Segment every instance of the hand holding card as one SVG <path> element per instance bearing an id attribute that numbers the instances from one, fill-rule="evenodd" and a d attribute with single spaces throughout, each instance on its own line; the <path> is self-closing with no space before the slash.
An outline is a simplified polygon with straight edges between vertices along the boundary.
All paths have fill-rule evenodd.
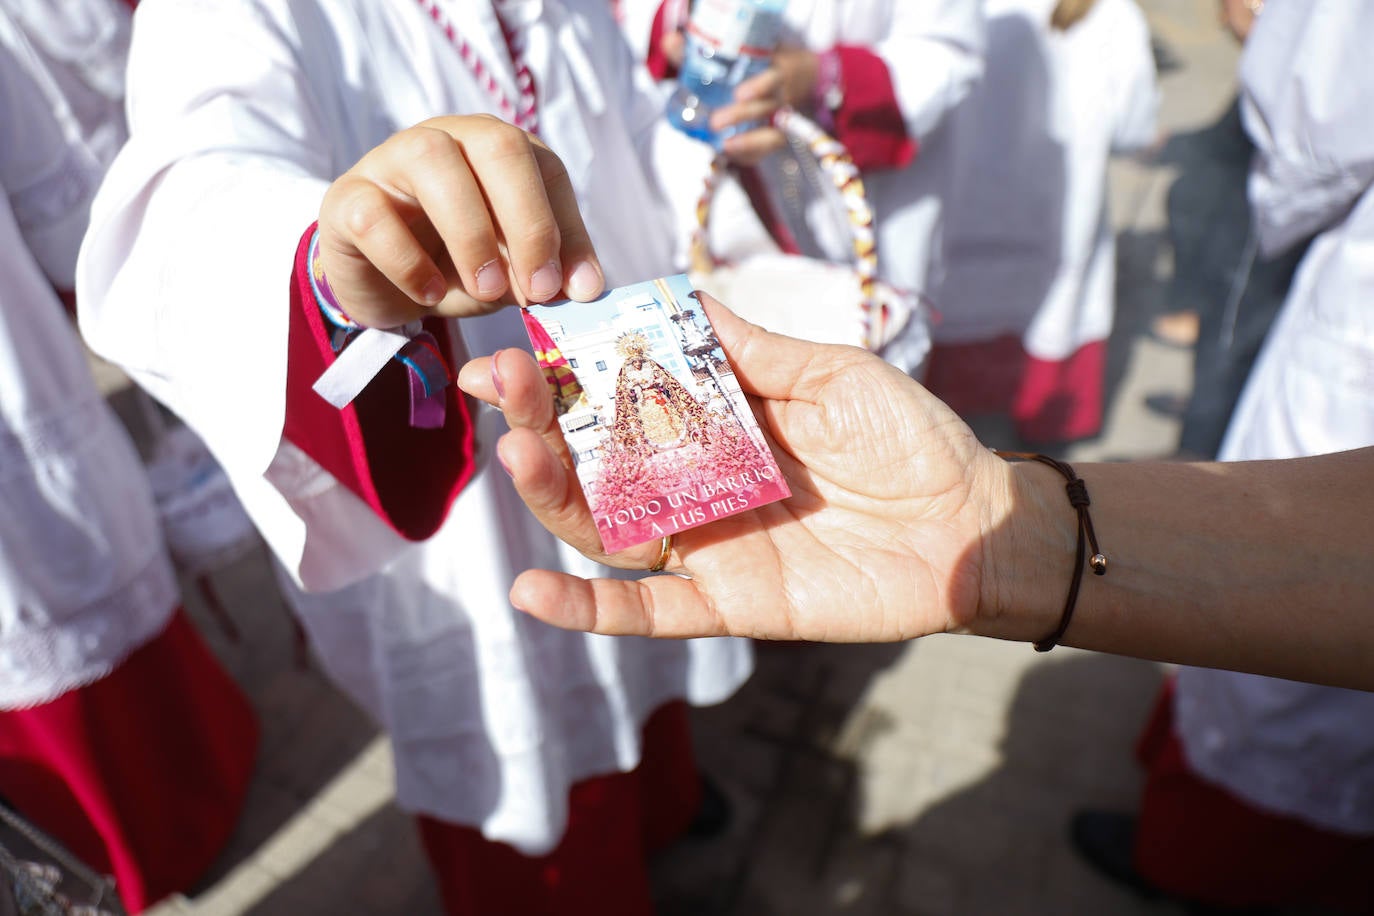
<path id="1" fill-rule="evenodd" d="M 731 634 L 766 638 L 871 641 L 898 639 L 971 626 L 980 603 L 982 541 L 1002 517 L 992 509 L 1006 506 L 1007 466 L 981 446 L 954 414 L 905 374 L 856 347 L 823 346 L 768 333 L 703 295 L 703 304 L 759 419 L 792 496 L 676 534 L 667 570 L 678 575 L 586 580 L 546 569 L 522 572 L 510 594 L 513 605 L 557 626 L 607 633 L 678 637 Z M 523 501 L 546 528 L 591 558 L 614 566 L 645 571 L 660 555 L 659 540 L 607 555 L 564 440 L 545 376 L 527 352 L 506 350 L 465 365 L 458 380 L 464 390 L 502 408 L 511 430 L 496 447 Z"/>
<path id="2" fill-rule="evenodd" d="M 523 314 L 535 353 L 552 393 L 559 424 L 605 550 L 614 553 L 787 497 L 789 492 L 730 365 L 686 277 L 681 275 L 612 290 L 591 303 L 563 302 L 526 308 Z"/>

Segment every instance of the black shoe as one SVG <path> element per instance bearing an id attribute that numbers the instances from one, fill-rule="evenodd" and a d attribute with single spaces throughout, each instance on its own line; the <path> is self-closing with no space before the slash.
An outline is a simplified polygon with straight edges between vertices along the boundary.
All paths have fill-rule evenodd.
<path id="1" fill-rule="evenodd" d="M 1189 398 L 1181 395 L 1162 393 L 1155 393 L 1144 396 L 1144 403 L 1147 409 L 1160 416 L 1170 419 L 1182 419 L 1189 407 Z"/>
<path id="2" fill-rule="evenodd" d="M 1133 863 L 1133 855 L 1136 821 L 1134 816 L 1118 812 L 1088 810 L 1074 813 L 1069 830 L 1072 846 L 1095 870 L 1145 899 L 1152 900 L 1160 896 L 1162 892 L 1137 873 Z"/>
<path id="3" fill-rule="evenodd" d="M 696 839 L 712 839 L 724 833 L 732 822 L 733 806 L 729 799 L 714 781 L 703 774 L 700 778 L 702 798 L 698 811 L 687 828 L 686 835 Z"/>
<path id="4" fill-rule="evenodd" d="M 1127 888 L 1145 900 L 1168 899 L 1181 905 L 1189 916 L 1272 916 L 1274 911 L 1266 908 L 1227 908 L 1179 898 L 1162 891 L 1137 872 L 1133 863 L 1133 855 L 1137 821 L 1134 816 L 1118 812 L 1087 810 L 1075 813 L 1071 819 L 1069 832 L 1072 845 L 1082 858 L 1102 875 Z"/>

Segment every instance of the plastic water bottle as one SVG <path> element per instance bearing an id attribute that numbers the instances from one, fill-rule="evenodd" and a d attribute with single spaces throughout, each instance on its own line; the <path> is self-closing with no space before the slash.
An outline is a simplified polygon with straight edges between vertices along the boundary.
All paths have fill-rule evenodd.
<path id="1" fill-rule="evenodd" d="M 713 111 L 731 103 L 737 84 L 767 69 L 781 32 L 786 0 L 695 0 L 687 32 L 685 52 L 678 85 L 668 104 L 667 115 L 671 123 L 685 133 L 718 147 L 724 138 L 711 129 L 709 122 Z M 731 129 L 726 135 L 748 129 L 752 125 L 741 125 Z"/>

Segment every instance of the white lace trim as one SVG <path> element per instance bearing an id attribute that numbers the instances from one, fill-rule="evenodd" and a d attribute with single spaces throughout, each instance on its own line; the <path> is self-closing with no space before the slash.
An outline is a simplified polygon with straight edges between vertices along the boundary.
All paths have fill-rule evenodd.
<path id="1" fill-rule="evenodd" d="M 1177 727 L 1189 766 L 1194 772 L 1263 810 L 1306 822 L 1325 830 L 1364 836 L 1374 835 L 1374 776 L 1368 763 L 1374 758 L 1374 743 L 1367 726 L 1374 709 L 1374 698 L 1365 693 L 1304 685 L 1206 669 L 1182 669 L 1176 696 Z"/>
<path id="2" fill-rule="evenodd" d="M 146 518 L 137 513 L 136 502 L 98 501 L 89 504 L 85 522 L 115 539 L 116 559 L 88 583 L 67 581 L 59 596 L 49 587 L 66 575 L 82 575 L 79 559 L 96 562 L 80 552 L 91 545 L 80 536 L 69 542 L 22 526 L 46 524 L 43 517 L 26 518 L 22 496 L 39 485 L 22 480 L 26 475 L 44 481 L 38 503 L 54 497 L 68 512 L 82 501 L 67 501 L 67 495 L 95 485 L 120 489 L 143 487 L 142 470 L 114 417 L 92 389 L 92 398 L 74 398 L 65 409 L 24 418 L 11 427 L 0 416 L 0 506 L 12 545 L 24 543 L 33 548 L 0 565 L 0 576 L 18 576 L 18 582 L 0 579 L 0 708 L 20 708 L 49 702 L 65 692 L 98 680 L 163 628 L 179 601 L 179 593 L 150 502 Z M 43 560 L 50 551 L 78 551 L 53 558 L 52 568 L 26 571 L 25 563 Z"/>
<path id="3" fill-rule="evenodd" d="M 178 590 L 166 560 L 159 552 L 121 588 L 69 613 L 59 624 L 7 634 L 0 643 L 0 709 L 23 708 L 49 702 L 66 692 L 100 679 L 164 628 L 179 604 Z"/>

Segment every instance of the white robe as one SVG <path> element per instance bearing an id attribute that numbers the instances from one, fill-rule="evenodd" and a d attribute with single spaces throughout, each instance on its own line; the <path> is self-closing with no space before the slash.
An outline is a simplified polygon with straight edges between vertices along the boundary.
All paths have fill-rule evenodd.
<path id="1" fill-rule="evenodd" d="M 165 626 L 179 599 L 143 469 L 127 436 L 95 386 L 85 354 L 52 286 L 71 287 L 77 249 L 103 165 L 99 152 L 84 141 L 58 87 L 62 74 L 0 5 L 0 124 L 12 132 L 9 143 L 0 146 L 0 710 L 39 705 L 100 678 Z M 117 104 L 105 111 L 107 121 L 120 121 Z"/>
<path id="2" fill-rule="evenodd" d="M 1107 165 L 1110 154 L 1142 148 L 1154 140 L 1158 96 L 1148 26 L 1133 0 L 1099 0 L 1085 18 L 1063 33 L 1048 25 L 1055 0 L 989 0 L 986 6 L 990 35 L 986 78 L 954 114 L 949 128 L 957 164 L 946 203 L 945 276 L 933 296 L 941 318 L 933 330 L 936 343 L 962 344 L 1017 334 L 1030 356 L 1061 361 L 1083 345 L 1109 337 L 1114 311 L 1114 238 L 1107 211 Z"/>
<path id="3" fill-rule="evenodd" d="M 941 270 L 942 195 L 954 165 L 947 131 L 942 128 L 949 113 L 963 100 L 982 73 L 984 35 L 981 9 L 977 0 L 790 0 L 786 7 L 782 43 L 819 52 L 841 45 L 865 48 L 881 58 L 887 68 L 908 135 L 920 145 L 916 161 L 904 168 L 872 170 L 863 176 L 866 195 L 875 212 L 880 278 L 899 290 L 927 296 Z M 718 187 L 711 215 L 710 238 L 713 254 L 731 260 L 777 251 L 742 190 L 731 180 Z M 801 216 L 819 248 L 805 253 L 841 263 L 853 262 L 853 246 L 846 210 L 827 184 L 820 191 L 802 190 L 807 206 Z M 908 372 L 920 365 L 929 346 L 929 334 L 923 312 L 883 354 Z M 623 0 L 621 25 L 632 47 L 642 58 L 659 0 Z M 693 226 L 702 179 L 694 178 L 677 186 L 673 202 L 687 232 Z M 774 158 L 763 163 L 771 187 L 782 188 L 784 168 Z M 704 162 L 687 159 L 678 170 L 681 175 L 704 176 Z"/>
<path id="4" fill-rule="evenodd" d="M 479 470 L 434 538 L 407 543 L 350 492 L 281 436 L 285 409 L 289 282 L 297 240 L 316 215 L 327 183 L 394 132 L 437 114 L 496 112 L 496 107 L 435 23 L 411 0 L 146 0 L 137 14 L 129 80 L 131 138 L 97 200 L 79 274 L 83 326 L 94 348 L 120 364 L 203 436 L 286 571 L 294 600 L 332 676 L 389 729 L 395 746 L 399 803 L 408 808 L 473 826 L 532 855 L 550 850 L 563 832 L 569 786 L 585 777 L 632 769 L 639 759 L 639 727 L 653 707 L 674 696 L 707 703 L 726 699 L 751 672 L 749 646 L 739 639 L 669 643 L 597 637 L 554 630 L 512 610 L 506 594 L 516 573 L 533 565 L 592 571 L 535 524 L 494 462 L 492 445 L 504 422 L 487 407 L 476 413 Z M 519 0 L 508 4 L 525 31 L 528 62 L 538 85 L 541 135 L 565 161 L 611 285 L 652 278 L 670 270 L 674 230 L 650 165 L 676 142 L 671 128 L 656 129 L 662 103 L 620 38 L 604 0 Z M 514 99 L 514 75 L 490 4 L 450 0 L 445 12 Z M 517 313 L 453 324 L 455 341 L 473 355 L 526 343 Z"/>
<path id="5" fill-rule="evenodd" d="M 650 49 L 653 24 L 661 4 L 662 0 L 608 0 L 617 19 L 622 32 L 629 43 L 633 56 L 638 60 L 646 60 Z M 686 0 L 667 0 L 668 8 L 664 15 L 672 17 L 673 22 L 679 21 L 688 7 Z"/>
<path id="6" fill-rule="evenodd" d="M 877 234 L 880 278 L 897 289 L 928 299 L 943 272 L 944 194 L 955 168 L 948 124 L 953 112 L 983 75 L 984 25 L 979 1 L 968 0 L 790 0 L 785 19 L 795 41 L 817 52 L 839 45 L 867 48 L 886 64 L 908 135 L 920 145 L 915 161 L 903 168 L 873 169 L 864 174 L 864 187 L 874 212 Z M 930 345 L 929 311 L 922 309 L 883 351 L 884 359 L 919 377 Z M 849 234 L 832 232 L 839 209 L 813 206 L 808 222 L 834 260 L 851 260 Z"/>
<path id="7" fill-rule="evenodd" d="M 919 144 L 918 156 L 908 168 L 874 170 L 864 175 L 865 190 L 875 210 L 882 278 L 899 289 L 928 295 L 941 268 L 942 193 L 954 167 L 947 126 L 950 113 L 964 100 L 983 72 L 984 32 L 981 4 L 972 0 L 790 0 L 785 18 L 792 37 L 806 47 L 819 52 L 841 44 L 866 48 L 881 58 L 887 67 L 909 136 Z"/>
<path id="8" fill-rule="evenodd" d="M 104 164 L 111 160 L 126 137 L 123 114 L 124 76 L 130 36 L 130 10 L 124 0 L 64 0 L 60 4 L 42 0 L 0 0 L 0 10 L 4 10 L 29 39 L 32 55 L 43 65 L 54 100 L 53 114 L 76 133 Z"/>
<path id="9" fill-rule="evenodd" d="M 1248 42 L 1242 63 L 1243 113 L 1259 153 L 1251 174 L 1251 196 L 1260 243 L 1271 255 L 1318 229 L 1230 423 L 1220 456 L 1224 460 L 1288 458 L 1374 445 L 1374 120 L 1374 79 L 1365 59 L 1374 45 L 1374 5 L 1343 0 L 1271 0 Z M 1258 807 L 1335 831 L 1374 835 L 1374 694 L 1211 670 L 1186 668 L 1179 673 L 1177 703 L 1178 727 L 1189 764 L 1195 771 Z"/>

